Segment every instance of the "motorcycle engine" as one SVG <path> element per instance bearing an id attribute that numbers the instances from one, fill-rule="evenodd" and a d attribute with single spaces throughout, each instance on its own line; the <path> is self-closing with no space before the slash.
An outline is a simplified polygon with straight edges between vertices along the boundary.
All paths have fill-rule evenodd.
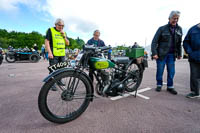
<path id="1" fill-rule="evenodd" d="M 108 96 L 117 96 L 122 93 L 123 93 L 125 85 L 120 83 L 120 80 L 121 82 L 124 78 L 124 74 L 123 73 L 114 71 L 115 72 L 111 71 L 110 72 L 108 71 L 103 70 L 99 71 L 98 75 L 100 76 L 103 81 L 104 88 L 102 89 L 103 93 L 101 94 L 104 94 Z M 98 91 L 98 94 L 100 94 L 100 91 Z"/>
<path id="2" fill-rule="evenodd" d="M 120 92 L 121 94 L 123 91 L 124 85 L 122 84 L 120 84 L 120 80 L 116 79 L 113 81 L 112 82 L 108 89 L 106 93 L 108 96 L 118 96 Z"/>

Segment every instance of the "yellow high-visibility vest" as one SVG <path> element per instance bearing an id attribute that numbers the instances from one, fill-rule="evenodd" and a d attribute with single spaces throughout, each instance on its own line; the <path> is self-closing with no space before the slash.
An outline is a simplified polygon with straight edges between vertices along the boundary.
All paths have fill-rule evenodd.
<path id="1" fill-rule="evenodd" d="M 50 27 L 52 35 L 53 47 L 53 55 L 56 56 L 65 56 L 65 41 L 62 35 L 58 30 L 57 32 L 53 26 L 51 29 Z M 65 36 L 66 36 L 66 35 L 64 32 Z"/>

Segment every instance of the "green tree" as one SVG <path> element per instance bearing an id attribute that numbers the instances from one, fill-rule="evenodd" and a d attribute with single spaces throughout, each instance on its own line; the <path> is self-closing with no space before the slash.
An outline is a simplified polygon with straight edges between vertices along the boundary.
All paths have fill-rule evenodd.
<path id="1" fill-rule="evenodd" d="M 72 49 L 72 50 L 76 48 L 81 49 L 82 49 L 82 48 L 85 43 L 82 39 L 79 39 L 79 38 L 75 40 L 72 38 L 68 38 L 70 43 L 70 45 L 66 47 L 71 49 Z"/>
<path id="2" fill-rule="evenodd" d="M 0 29 L 0 47 L 4 48 L 8 48 L 8 46 L 11 46 L 15 48 L 22 48 L 26 47 L 33 48 L 33 45 L 36 44 L 40 49 L 43 43 L 44 45 L 44 36 L 41 34 L 35 31 L 31 32 L 32 33 L 18 32 L 14 31 L 8 32 L 4 29 Z M 71 49 L 79 48 L 77 49 L 82 49 L 82 47 L 85 43 L 82 39 L 76 38 L 78 39 L 69 38 L 70 44 L 70 46 L 66 46 Z"/>

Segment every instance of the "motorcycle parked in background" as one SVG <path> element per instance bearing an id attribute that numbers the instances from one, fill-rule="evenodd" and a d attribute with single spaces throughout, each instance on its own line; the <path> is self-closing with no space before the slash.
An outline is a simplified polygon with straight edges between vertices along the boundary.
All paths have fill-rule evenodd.
<path id="1" fill-rule="evenodd" d="M 4 58 L 3 57 L 3 50 L 0 46 L 0 66 L 2 63 Z"/>

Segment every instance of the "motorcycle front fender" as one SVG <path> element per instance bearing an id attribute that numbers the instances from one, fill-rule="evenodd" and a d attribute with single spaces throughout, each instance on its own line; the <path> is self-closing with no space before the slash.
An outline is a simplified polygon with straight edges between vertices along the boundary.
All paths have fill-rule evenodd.
<path id="1" fill-rule="evenodd" d="M 43 82 L 47 82 L 53 78 L 61 73 L 66 72 L 77 72 L 85 76 L 88 80 L 91 86 L 92 92 L 92 96 L 91 101 L 93 101 L 94 92 L 94 88 L 93 83 L 91 79 L 84 71 L 72 68 L 64 68 L 60 69 L 56 71 L 53 72 L 44 79 Z"/>
<path id="2" fill-rule="evenodd" d="M 73 69 L 71 68 L 63 68 L 61 69 L 60 69 L 56 71 L 53 72 L 46 77 L 43 81 L 43 82 L 47 82 L 52 78 L 56 76 L 61 73 L 68 71 L 73 71 Z"/>
<path id="3" fill-rule="evenodd" d="M 144 60 L 142 62 L 143 69 L 145 70 L 145 68 L 148 68 L 148 61 L 145 57 Z"/>

